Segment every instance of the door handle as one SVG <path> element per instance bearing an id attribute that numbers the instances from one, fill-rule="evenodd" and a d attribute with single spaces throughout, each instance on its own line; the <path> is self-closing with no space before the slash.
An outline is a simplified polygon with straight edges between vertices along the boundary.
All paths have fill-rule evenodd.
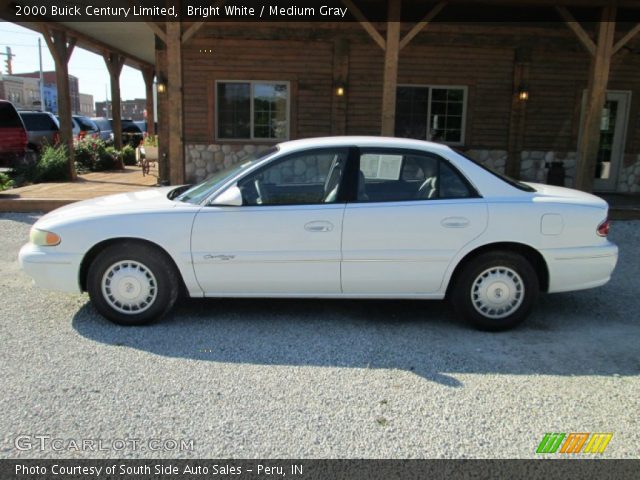
<path id="1" fill-rule="evenodd" d="M 329 232 L 333 230 L 333 224 L 327 221 L 314 221 L 307 223 L 304 227 L 306 231 L 313 232 Z"/>
<path id="2" fill-rule="evenodd" d="M 470 225 L 470 221 L 468 218 L 462 217 L 448 217 L 441 220 L 441 225 L 448 228 L 464 228 Z"/>

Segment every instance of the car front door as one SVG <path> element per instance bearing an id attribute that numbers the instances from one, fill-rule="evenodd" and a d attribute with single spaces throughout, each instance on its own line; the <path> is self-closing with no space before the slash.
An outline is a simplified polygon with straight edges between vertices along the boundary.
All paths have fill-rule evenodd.
<path id="1" fill-rule="evenodd" d="M 243 206 L 206 206 L 195 217 L 192 233 L 192 259 L 197 279 L 206 296 L 228 295 L 253 296 L 335 294 L 340 292 L 340 247 L 345 204 L 341 199 L 342 178 L 349 154 L 349 149 L 321 149 L 294 153 L 270 161 L 268 165 L 248 174 L 237 183 L 243 198 Z"/>
<path id="2" fill-rule="evenodd" d="M 483 232 L 487 223 L 487 209 L 484 201 L 460 173 L 444 158 L 425 152 L 379 149 L 362 149 L 358 155 L 360 168 L 357 200 L 347 205 L 343 225 L 343 238 L 342 289 L 345 294 L 370 294 L 378 296 L 437 295 L 441 292 L 444 274 L 456 253 L 465 245 Z"/>

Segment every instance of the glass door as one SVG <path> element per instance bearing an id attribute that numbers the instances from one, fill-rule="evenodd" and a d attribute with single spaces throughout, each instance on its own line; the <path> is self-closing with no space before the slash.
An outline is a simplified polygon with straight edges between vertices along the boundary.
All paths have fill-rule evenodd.
<path id="1" fill-rule="evenodd" d="M 630 98 L 630 92 L 619 92 L 609 91 L 607 95 L 600 122 L 600 141 L 595 172 L 594 191 L 615 191 L 619 169 L 624 153 L 624 146 L 628 121 L 628 113 Z"/>

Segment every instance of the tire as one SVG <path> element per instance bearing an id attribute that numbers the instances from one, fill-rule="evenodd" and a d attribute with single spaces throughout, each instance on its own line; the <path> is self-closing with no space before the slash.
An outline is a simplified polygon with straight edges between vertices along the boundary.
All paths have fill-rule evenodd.
<path id="1" fill-rule="evenodd" d="M 535 270 L 526 258 L 516 253 L 495 251 L 481 254 L 465 265 L 456 279 L 450 292 L 450 299 L 457 314 L 464 318 L 477 328 L 489 331 L 498 331 L 511 329 L 522 322 L 528 315 L 539 294 L 539 280 Z"/>
<path id="2" fill-rule="evenodd" d="M 112 322 L 125 326 L 144 325 L 160 318 L 172 308 L 178 296 L 179 288 L 178 273 L 170 259 L 159 248 L 128 241 L 109 246 L 99 253 L 88 269 L 87 288 L 91 300 L 97 311 Z"/>

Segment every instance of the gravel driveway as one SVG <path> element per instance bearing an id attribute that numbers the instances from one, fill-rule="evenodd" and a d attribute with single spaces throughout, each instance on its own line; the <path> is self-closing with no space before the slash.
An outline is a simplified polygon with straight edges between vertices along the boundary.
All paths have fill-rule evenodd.
<path id="1" fill-rule="evenodd" d="M 109 323 L 97 315 L 85 295 L 64 295 L 35 290 L 17 265 L 17 253 L 37 216 L 25 214 L 0 214 L 0 339 L 0 457 L 73 457 L 314 458 L 532 457 L 545 432 L 614 432 L 604 456 L 638 458 L 640 395 L 640 222 L 616 222 L 611 237 L 622 249 L 614 279 L 605 287 L 590 291 L 544 296 L 527 323 L 513 332 L 493 334 L 474 331 L 455 319 L 443 302 L 393 301 L 244 300 L 182 301 L 170 316 L 150 327 L 122 328 Z M 102 440 L 102 451 L 75 451 L 73 444 L 87 439 Z M 34 434 L 59 439 L 54 450 L 49 438 L 43 451 Z"/>

